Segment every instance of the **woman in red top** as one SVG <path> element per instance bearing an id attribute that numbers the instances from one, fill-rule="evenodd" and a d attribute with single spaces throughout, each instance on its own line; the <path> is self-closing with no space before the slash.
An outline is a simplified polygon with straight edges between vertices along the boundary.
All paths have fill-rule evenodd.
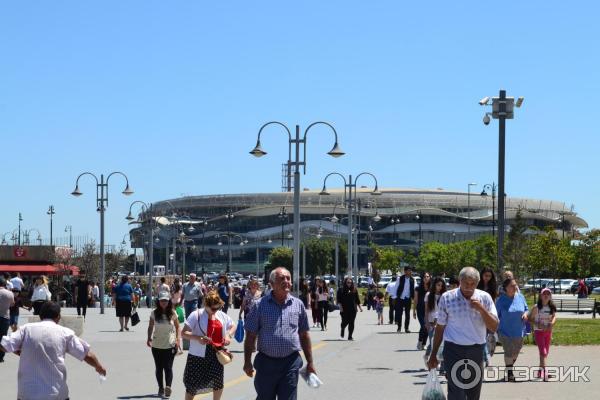
<path id="1" fill-rule="evenodd" d="M 205 298 L 205 307 L 192 312 L 186 320 L 182 333 L 182 337 L 191 341 L 184 373 L 184 384 L 186 388 L 185 400 L 192 400 L 197 394 L 213 392 L 213 400 L 219 400 L 222 396 L 224 385 L 224 369 L 216 357 L 216 351 L 224 346 L 228 346 L 235 331 L 236 326 L 228 315 L 221 311 L 224 303 L 216 291 L 210 291 Z"/>

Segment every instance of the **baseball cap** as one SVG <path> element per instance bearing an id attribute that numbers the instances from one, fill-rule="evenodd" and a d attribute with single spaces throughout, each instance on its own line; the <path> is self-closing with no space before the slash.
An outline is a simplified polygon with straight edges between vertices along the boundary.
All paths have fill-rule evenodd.
<path id="1" fill-rule="evenodd" d="M 547 288 L 543 288 L 541 291 L 541 294 L 547 293 L 552 294 L 551 290 Z"/>
<path id="2" fill-rule="evenodd" d="M 170 300 L 170 294 L 167 292 L 160 292 L 158 298 L 159 302 L 161 300 Z"/>

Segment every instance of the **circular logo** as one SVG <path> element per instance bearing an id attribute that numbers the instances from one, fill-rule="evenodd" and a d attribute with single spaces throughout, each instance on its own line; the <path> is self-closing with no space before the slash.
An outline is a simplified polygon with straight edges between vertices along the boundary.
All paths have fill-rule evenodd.
<path id="1" fill-rule="evenodd" d="M 462 359 L 455 363 L 451 370 L 450 376 L 454 384 L 459 388 L 466 390 L 471 389 L 478 385 L 482 377 L 481 367 L 475 362 L 469 359 Z"/>
<path id="2" fill-rule="evenodd" d="M 26 256 L 26 249 L 22 247 L 16 247 L 14 250 L 14 256 L 18 258 L 21 258 Z"/>

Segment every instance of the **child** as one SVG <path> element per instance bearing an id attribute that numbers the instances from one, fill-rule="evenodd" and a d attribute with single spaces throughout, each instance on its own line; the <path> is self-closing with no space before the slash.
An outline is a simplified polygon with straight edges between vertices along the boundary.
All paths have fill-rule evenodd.
<path id="1" fill-rule="evenodd" d="M 377 314 L 378 324 L 379 325 L 383 325 L 383 317 L 384 299 L 384 295 L 382 292 L 378 291 L 375 298 L 375 309 Z"/>
<path id="2" fill-rule="evenodd" d="M 532 308 L 530 318 L 534 325 L 534 337 L 539 350 L 540 364 L 540 369 L 535 376 L 541 378 L 546 382 L 550 376 L 545 372 L 546 363 L 552 336 L 552 328 L 556 321 L 556 307 L 552 301 L 550 289 L 544 288 L 541 292 L 536 305 Z"/>

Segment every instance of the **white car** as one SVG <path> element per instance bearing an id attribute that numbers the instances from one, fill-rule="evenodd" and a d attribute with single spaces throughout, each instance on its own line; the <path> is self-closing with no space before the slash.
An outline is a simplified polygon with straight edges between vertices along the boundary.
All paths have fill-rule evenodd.
<path id="1" fill-rule="evenodd" d="M 382 276 L 380 281 L 377 283 L 378 287 L 386 288 L 389 283 L 391 282 L 392 278 L 392 276 Z"/>
<path id="2" fill-rule="evenodd" d="M 526 292 L 530 292 L 534 290 L 534 289 L 539 292 L 541 289 L 545 287 L 548 283 L 552 282 L 552 279 L 544 278 L 539 278 L 537 279 L 531 279 L 526 282 L 522 289 Z"/>
<path id="3" fill-rule="evenodd" d="M 594 294 L 600 294 L 600 286 L 595 288 L 594 288 L 591 293 Z"/>

